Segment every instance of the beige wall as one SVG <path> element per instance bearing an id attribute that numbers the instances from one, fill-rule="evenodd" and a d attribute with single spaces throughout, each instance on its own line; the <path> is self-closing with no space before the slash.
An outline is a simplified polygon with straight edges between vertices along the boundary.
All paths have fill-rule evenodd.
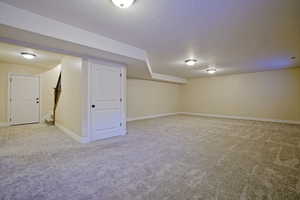
<path id="1" fill-rule="evenodd" d="M 128 118 L 134 118 L 168 113 L 181 112 L 191 112 L 222 115 L 229 115 L 245 117 L 250 117 L 300 121 L 300 68 L 289 69 L 254 73 L 210 77 L 194 79 L 190 79 L 186 85 L 181 85 L 147 80 L 127 79 L 127 114 Z M 61 67 L 62 71 L 62 93 L 57 112 L 57 122 L 67 128 L 81 136 L 81 104 L 82 100 L 81 93 L 81 72 L 82 62 L 80 58 L 66 57 L 62 60 Z M 8 73 L 40 74 L 42 85 L 42 113 L 45 114 L 53 108 L 53 93 L 52 89 L 55 85 L 61 68 L 57 67 L 49 71 L 40 68 L 10 64 L 4 63 L 0 63 L 0 123 L 7 122 L 7 103 Z"/>
<path id="2" fill-rule="evenodd" d="M 59 64 L 58 66 L 53 68 L 48 71 L 44 72 L 41 75 L 40 73 L 41 83 L 41 95 L 40 93 L 41 99 L 41 115 L 42 119 L 44 119 L 51 116 L 53 114 L 54 102 L 54 89 L 56 86 L 58 80 L 61 67 Z"/>
<path id="3" fill-rule="evenodd" d="M 127 79 L 127 118 L 134 118 L 152 115 L 177 112 L 179 109 L 179 101 L 180 85 L 168 83 L 151 81 L 145 80 L 131 79 Z"/>
<path id="4" fill-rule="evenodd" d="M 66 128 L 80 136 L 82 135 L 81 126 L 81 109 L 82 105 L 81 104 L 82 100 L 81 95 L 82 95 L 81 88 L 81 79 L 82 59 L 78 58 L 66 56 L 62 60 L 61 64 L 62 76 L 61 82 L 62 84 L 62 90 L 57 109 L 56 114 L 56 123 Z"/>
<path id="5" fill-rule="evenodd" d="M 23 74 L 30 75 L 37 75 L 47 70 L 41 68 L 22 65 L 16 64 L 12 64 L 1 62 L 0 63 L 0 123 L 7 123 L 8 121 L 8 104 L 8 77 L 9 73 Z"/>
<path id="6" fill-rule="evenodd" d="M 188 112 L 194 112 L 210 114 L 229 115 L 247 117 L 264 118 L 284 120 L 293 120 L 300 121 L 300 68 L 262 72 L 223 76 L 219 76 L 204 78 L 193 79 L 189 80 L 187 85 L 183 86 L 181 92 L 181 111 Z"/>

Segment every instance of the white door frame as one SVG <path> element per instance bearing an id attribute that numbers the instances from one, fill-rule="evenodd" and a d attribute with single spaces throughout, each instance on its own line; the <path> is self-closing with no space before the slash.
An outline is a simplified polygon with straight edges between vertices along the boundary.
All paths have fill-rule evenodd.
<path id="1" fill-rule="evenodd" d="M 91 100 L 90 96 L 92 89 L 90 82 L 91 78 L 92 78 L 91 73 L 92 75 L 92 63 L 98 64 L 111 67 L 116 67 L 121 68 L 122 78 L 121 83 L 122 81 L 122 88 L 121 93 L 122 101 L 121 106 L 122 118 L 122 122 L 121 122 L 123 125 L 124 135 L 127 134 L 127 127 L 126 120 L 127 116 L 126 111 L 127 113 L 126 93 L 127 87 L 126 83 L 127 77 L 127 71 L 126 66 L 121 64 L 110 62 L 100 60 L 88 59 L 83 59 L 82 76 L 81 78 L 82 82 L 82 121 L 82 132 L 84 136 L 84 138 L 82 139 L 84 143 L 91 142 L 92 142 L 92 134 L 91 111 Z"/>
<path id="2" fill-rule="evenodd" d="M 11 80 L 12 76 L 22 76 L 33 77 L 38 78 L 39 86 L 39 121 L 38 119 L 39 123 L 41 119 L 41 85 L 40 76 L 38 75 L 34 75 L 23 73 L 10 73 L 12 72 L 8 73 L 8 80 L 7 97 L 7 118 L 8 124 L 9 126 L 13 125 L 11 123 L 11 100 L 10 102 L 11 96 Z"/>

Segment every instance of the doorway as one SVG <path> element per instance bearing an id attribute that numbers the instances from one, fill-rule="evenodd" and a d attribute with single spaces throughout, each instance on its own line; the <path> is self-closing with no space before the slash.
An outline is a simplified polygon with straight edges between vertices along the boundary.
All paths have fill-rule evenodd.
<path id="1" fill-rule="evenodd" d="M 124 118 L 125 112 L 125 90 L 124 88 L 126 84 L 126 71 L 125 67 L 114 64 L 109 64 L 93 61 L 95 62 L 90 62 L 90 66 L 91 78 L 89 79 L 90 91 L 89 98 L 90 96 L 90 114 L 91 130 L 90 139 L 93 141 L 97 140 L 126 134 L 126 115 Z"/>
<path id="2" fill-rule="evenodd" d="M 29 124 L 34 123 L 40 123 L 40 81 L 39 76 L 27 75 L 9 75 L 9 106 L 10 110 L 9 119 L 11 125 Z"/>

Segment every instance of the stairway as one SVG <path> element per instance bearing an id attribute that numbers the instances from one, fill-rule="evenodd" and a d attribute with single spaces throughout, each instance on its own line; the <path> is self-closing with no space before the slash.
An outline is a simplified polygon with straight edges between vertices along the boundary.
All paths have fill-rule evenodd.
<path id="1" fill-rule="evenodd" d="M 61 93 L 61 74 L 60 72 L 59 76 L 56 86 L 54 89 L 54 102 L 53 113 L 50 118 L 51 119 L 46 119 L 45 122 L 46 124 L 51 125 L 55 125 L 55 123 L 56 111 L 59 100 Z"/>

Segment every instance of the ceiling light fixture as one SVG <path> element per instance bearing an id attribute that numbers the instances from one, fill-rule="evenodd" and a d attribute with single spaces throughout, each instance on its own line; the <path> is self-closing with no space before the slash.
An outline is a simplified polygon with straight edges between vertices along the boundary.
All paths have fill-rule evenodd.
<path id="1" fill-rule="evenodd" d="M 295 60 L 296 58 L 297 57 L 293 56 L 289 58 L 292 60 Z"/>
<path id="2" fill-rule="evenodd" d="M 186 65 L 190 66 L 194 66 L 197 62 L 197 60 L 195 59 L 189 59 L 185 60 Z"/>
<path id="3" fill-rule="evenodd" d="M 111 1 L 115 4 L 114 5 L 120 8 L 128 8 L 133 4 L 135 0 L 113 0 Z"/>
<path id="4" fill-rule="evenodd" d="M 37 56 L 35 54 L 26 52 L 21 52 L 21 55 L 26 59 L 30 60 L 35 58 Z"/>
<path id="5" fill-rule="evenodd" d="M 209 68 L 211 69 L 207 69 L 206 72 L 210 74 L 213 74 L 217 72 L 218 71 L 214 68 Z"/>

